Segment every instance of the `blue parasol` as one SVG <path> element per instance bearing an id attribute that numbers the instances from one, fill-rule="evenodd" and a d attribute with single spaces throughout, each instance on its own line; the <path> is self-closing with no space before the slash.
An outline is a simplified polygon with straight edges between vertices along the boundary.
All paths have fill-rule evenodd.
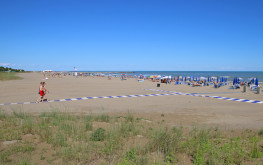
<path id="1" fill-rule="evenodd" d="M 255 81 L 255 85 L 258 86 L 258 78 L 256 78 Z"/>

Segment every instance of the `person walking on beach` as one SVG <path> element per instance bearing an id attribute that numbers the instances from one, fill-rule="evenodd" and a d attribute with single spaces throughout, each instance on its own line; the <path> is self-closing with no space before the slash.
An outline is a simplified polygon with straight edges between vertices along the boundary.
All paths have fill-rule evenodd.
<path id="1" fill-rule="evenodd" d="M 48 91 L 45 87 L 45 82 L 40 82 L 39 92 L 40 96 L 40 98 L 36 101 L 39 102 L 43 102 L 45 99 L 44 98 L 46 94 L 47 90 Z"/>

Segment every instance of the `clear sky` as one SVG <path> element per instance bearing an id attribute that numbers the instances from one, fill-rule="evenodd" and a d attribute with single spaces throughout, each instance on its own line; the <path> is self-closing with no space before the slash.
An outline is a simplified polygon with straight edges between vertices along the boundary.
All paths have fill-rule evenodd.
<path id="1" fill-rule="evenodd" d="M 46 69 L 59 70 L 73 70 L 74 65 L 78 70 L 97 71 L 167 71 L 192 71 L 196 70 L 211 71 L 263 71 L 263 0 L 0 0 L 0 65 L 29 70 L 41 70 Z"/>

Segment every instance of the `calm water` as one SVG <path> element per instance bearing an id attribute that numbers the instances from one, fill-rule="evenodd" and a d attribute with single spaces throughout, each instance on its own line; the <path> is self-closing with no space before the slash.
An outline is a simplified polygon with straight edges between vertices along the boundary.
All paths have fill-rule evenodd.
<path id="1" fill-rule="evenodd" d="M 262 83 L 263 79 L 263 71 L 134 71 L 134 73 L 126 73 L 129 75 L 140 75 L 140 74 L 148 76 L 151 75 L 159 75 L 164 76 L 162 75 L 171 76 L 188 76 L 209 77 L 207 76 L 213 77 L 211 76 L 218 77 L 216 76 L 222 77 L 220 76 L 225 76 L 229 77 L 230 81 L 233 77 L 240 77 L 244 79 L 244 81 L 248 81 L 250 79 L 248 78 L 257 77 Z M 111 72 L 109 71 L 103 71 L 106 72 Z M 121 72 L 123 71 L 118 71 Z M 102 72 L 101 70 L 100 72 Z"/>

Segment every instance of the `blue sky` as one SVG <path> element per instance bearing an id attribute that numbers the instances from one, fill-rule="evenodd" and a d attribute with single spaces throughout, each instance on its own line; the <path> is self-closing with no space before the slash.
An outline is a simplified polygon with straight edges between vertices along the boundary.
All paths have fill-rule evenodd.
<path id="1" fill-rule="evenodd" d="M 1 0 L 0 5 L 0 65 L 29 70 L 41 70 L 46 69 L 59 70 L 72 70 L 75 65 L 78 70 L 97 71 L 101 70 L 116 71 L 124 70 L 129 71 L 160 71 L 171 70 L 190 71 L 194 70 L 209 71 L 263 71 L 263 0 L 257 0 L 130 0 L 30 0 Z"/>

